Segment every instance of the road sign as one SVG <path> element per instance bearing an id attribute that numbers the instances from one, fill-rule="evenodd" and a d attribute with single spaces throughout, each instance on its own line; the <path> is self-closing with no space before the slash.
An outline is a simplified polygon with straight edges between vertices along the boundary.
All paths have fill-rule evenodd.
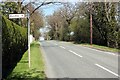
<path id="1" fill-rule="evenodd" d="M 9 14 L 9 19 L 16 18 L 26 18 L 26 14 Z"/>
<path id="2" fill-rule="evenodd" d="M 27 23 L 28 27 L 28 55 L 29 67 L 30 69 L 30 63 L 31 65 L 30 60 L 30 12 L 31 11 L 27 10 L 27 14 L 9 14 L 9 19 L 20 18 L 27 18 L 28 20 L 28 25 Z"/>

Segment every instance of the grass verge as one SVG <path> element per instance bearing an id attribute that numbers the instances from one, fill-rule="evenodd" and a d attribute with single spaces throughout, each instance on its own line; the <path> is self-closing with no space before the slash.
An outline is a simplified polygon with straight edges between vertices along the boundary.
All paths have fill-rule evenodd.
<path id="1" fill-rule="evenodd" d="M 110 52 L 117 53 L 119 49 L 107 47 L 106 46 L 102 46 L 93 44 L 92 45 L 88 44 L 79 44 L 83 46 L 92 48 L 104 51 Z"/>
<path id="2" fill-rule="evenodd" d="M 28 62 L 28 52 L 26 51 L 23 56 L 19 63 L 17 63 L 17 65 L 13 71 L 8 77 L 7 80 L 20 80 L 18 79 L 22 80 L 20 79 L 25 80 L 44 80 L 46 76 L 45 77 L 44 68 L 44 64 L 40 48 L 40 44 L 39 43 L 35 41 L 35 43 L 34 41 L 31 45 L 31 51 L 30 49 L 31 53 L 31 66 L 29 69 Z"/>

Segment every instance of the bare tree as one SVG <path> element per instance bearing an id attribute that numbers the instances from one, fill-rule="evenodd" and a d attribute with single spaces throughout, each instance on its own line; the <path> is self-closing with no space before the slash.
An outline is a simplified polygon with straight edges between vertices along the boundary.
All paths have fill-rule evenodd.
<path id="1" fill-rule="evenodd" d="M 43 17 L 45 16 L 41 13 L 43 12 L 39 10 L 40 11 L 36 10 L 38 11 L 35 11 L 33 15 L 32 14 L 30 18 L 31 22 L 31 32 L 35 38 L 35 39 L 39 39 L 38 38 L 39 32 L 38 34 L 39 29 L 44 25 Z M 31 12 L 35 10 L 34 6 L 31 4 L 30 5 L 29 3 L 28 8 L 30 11 Z"/>

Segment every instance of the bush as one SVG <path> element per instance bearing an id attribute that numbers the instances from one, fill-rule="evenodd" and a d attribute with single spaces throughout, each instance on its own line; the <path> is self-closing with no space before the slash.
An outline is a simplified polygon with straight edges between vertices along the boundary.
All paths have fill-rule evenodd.
<path id="1" fill-rule="evenodd" d="M 2 17 L 2 50 L 3 48 L 2 55 L 2 66 L 3 70 L 2 73 L 2 77 L 5 78 L 9 75 L 16 65 L 17 63 L 21 58 L 24 52 L 28 49 L 28 45 L 27 42 L 28 44 L 27 33 L 27 29 L 19 26 L 6 18 L 3 16 Z"/>

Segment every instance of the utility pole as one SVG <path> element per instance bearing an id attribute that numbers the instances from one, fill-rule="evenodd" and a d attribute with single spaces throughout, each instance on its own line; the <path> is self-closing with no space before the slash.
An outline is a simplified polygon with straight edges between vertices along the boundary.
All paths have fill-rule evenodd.
<path id="1" fill-rule="evenodd" d="M 92 3 L 90 3 L 90 45 L 92 45 L 93 41 L 93 31 L 92 18 Z"/>
<path id="2" fill-rule="evenodd" d="M 29 64 L 28 62 L 29 65 L 29 69 L 30 67 L 30 63 L 31 65 L 30 60 L 30 12 L 27 8 L 27 18 L 28 22 L 27 27 L 28 25 L 28 60 Z"/>

